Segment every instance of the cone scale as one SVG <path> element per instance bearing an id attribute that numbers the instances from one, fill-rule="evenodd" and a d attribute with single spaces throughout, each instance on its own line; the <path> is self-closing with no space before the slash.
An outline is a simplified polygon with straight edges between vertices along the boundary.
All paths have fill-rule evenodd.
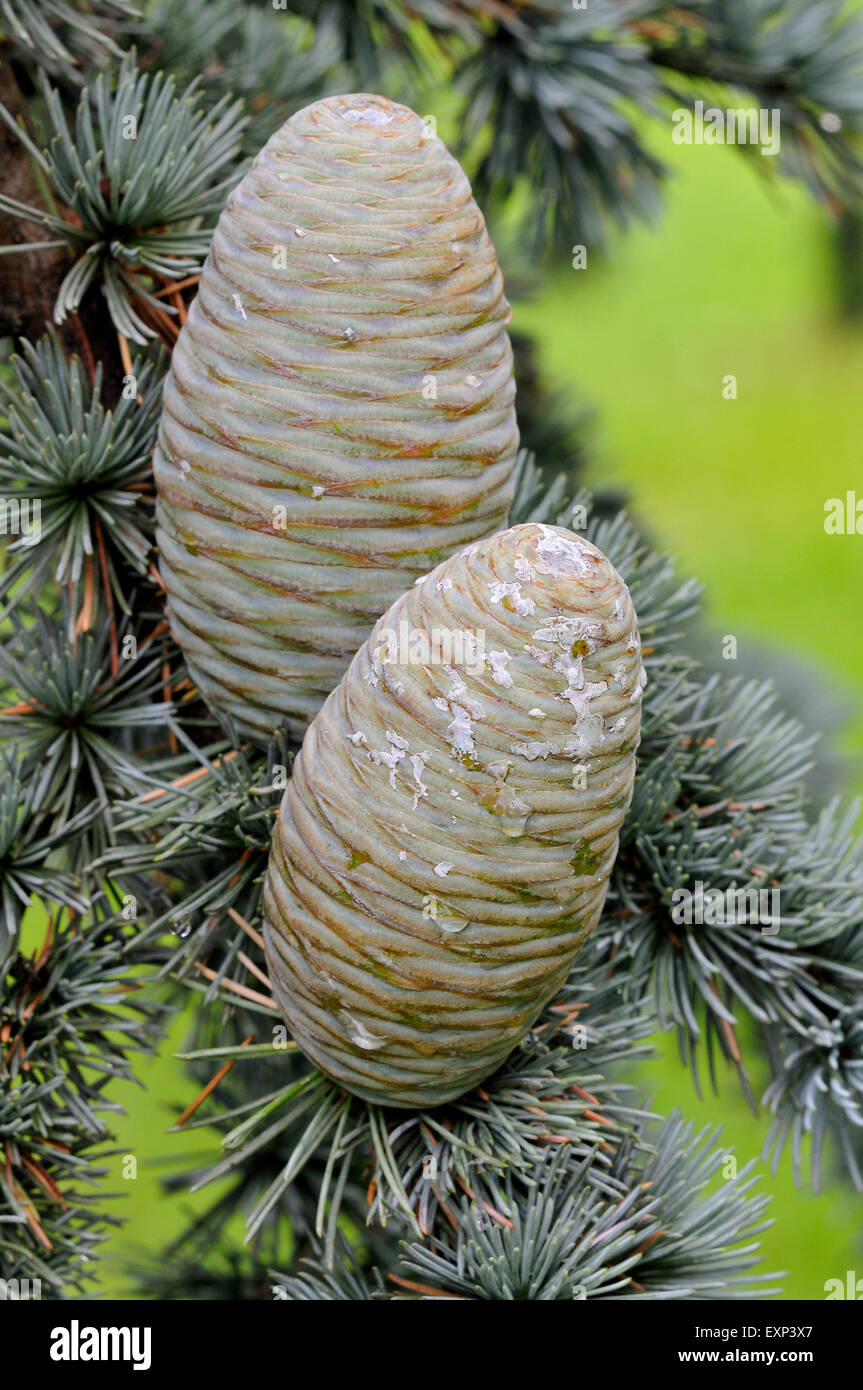
<path id="1" fill-rule="evenodd" d="M 421 579 L 384 614 L 309 728 L 279 813 L 264 891 L 264 934 L 272 985 L 295 1040 L 313 1062 L 347 1089 L 373 1102 L 399 1106 L 435 1105 L 457 1096 L 492 1073 L 564 982 L 576 954 L 598 922 L 633 784 L 644 676 L 635 613 L 624 583 L 602 552 L 572 532 L 531 522 L 470 546 Z"/>
<path id="2" fill-rule="evenodd" d="M 268 142 L 230 198 L 218 224 L 198 292 L 172 356 L 154 462 L 159 546 L 170 624 L 198 688 L 217 714 L 230 716 L 240 734 L 264 743 L 282 717 L 299 737 L 379 616 L 419 576 L 467 542 L 490 534 L 505 523 L 514 485 L 517 433 L 507 305 L 495 253 L 464 172 L 415 113 L 380 96 L 352 95 L 321 100 L 292 117 Z"/>

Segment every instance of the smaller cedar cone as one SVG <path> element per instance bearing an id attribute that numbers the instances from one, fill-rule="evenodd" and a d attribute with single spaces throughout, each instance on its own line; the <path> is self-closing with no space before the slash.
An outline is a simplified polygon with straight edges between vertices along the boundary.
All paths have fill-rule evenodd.
<path id="1" fill-rule="evenodd" d="M 626 585 L 601 550 L 559 527 L 528 523 L 476 543 L 428 573 L 383 616 L 310 726 L 279 812 L 264 890 L 264 933 L 272 985 L 295 1040 L 314 1063 L 347 1089 L 373 1102 L 399 1106 L 435 1105 L 455 1097 L 486 1077 L 500 1063 L 565 980 L 576 952 L 597 925 L 632 790 L 644 675 L 635 614 Z"/>

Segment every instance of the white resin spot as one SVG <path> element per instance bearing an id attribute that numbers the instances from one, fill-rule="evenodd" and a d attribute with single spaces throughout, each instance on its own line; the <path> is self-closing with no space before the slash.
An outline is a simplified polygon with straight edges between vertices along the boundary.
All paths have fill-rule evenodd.
<path id="1" fill-rule="evenodd" d="M 501 779 L 505 778 L 512 764 L 509 760 L 504 759 L 486 764 L 484 770 L 491 776 L 497 779 Z"/>
<path id="2" fill-rule="evenodd" d="M 551 742 L 533 741 L 527 741 L 522 743 L 512 745 L 511 750 L 515 754 L 519 755 L 532 762 L 540 758 L 545 759 L 556 750 Z"/>
<path id="3" fill-rule="evenodd" d="M 391 746 L 389 750 L 378 750 L 370 749 L 368 755 L 376 766 L 383 766 L 389 769 L 389 785 L 396 790 L 395 772 L 400 762 L 404 759 L 408 746 L 407 741 L 387 728 L 385 735 Z"/>
<path id="4" fill-rule="evenodd" d="M 452 666 L 447 666 L 445 669 L 451 680 L 451 684 L 448 694 L 450 702 L 455 701 L 465 707 L 473 718 L 479 720 L 484 719 L 485 711 L 481 704 L 470 696 L 465 682 Z"/>
<path id="5" fill-rule="evenodd" d="M 386 1039 L 372 1033 L 362 1021 L 353 1018 L 347 1011 L 343 1010 L 341 1016 L 353 1043 L 364 1050 L 372 1051 L 384 1047 L 386 1043 Z"/>
<path id="6" fill-rule="evenodd" d="M 427 797 L 428 789 L 422 780 L 422 774 L 431 755 L 427 752 L 409 755 L 416 789 L 413 796 L 413 809 L 417 808 L 420 799 Z"/>
<path id="7" fill-rule="evenodd" d="M 521 616 L 531 616 L 535 611 L 535 603 L 530 597 L 521 595 L 521 582 L 509 583 L 500 581 L 490 584 L 490 602 L 495 603 L 501 603 L 506 597 L 510 599 L 512 608 Z"/>
<path id="8" fill-rule="evenodd" d="M 364 107 L 348 108 L 339 112 L 343 120 L 351 124 L 377 127 L 381 127 L 391 123 L 394 117 L 379 107 L 370 105 Z"/>
<path id="9" fill-rule="evenodd" d="M 453 718 L 447 729 L 454 751 L 466 754 L 472 754 L 475 750 L 471 717 L 467 709 L 457 704 L 452 704 Z"/>
<path id="10" fill-rule="evenodd" d="M 486 660 L 491 668 L 493 680 L 497 684 L 505 688 L 512 688 L 514 683 L 512 676 L 506 671 L 506 664 L 512 660 L 512 655 L 504 651 L 493 651 L 486 654 Z"/>
<path id="11" fill-rule="evenodd" d="M 593 573 L 598 556 L 596 551 L 585 542 L 561 536 L 551 528 L 540 525 L 542 536 L 534 543 L 537 558 L 536 567 L 539 573 L 555 578 L 574 578 Z"/>

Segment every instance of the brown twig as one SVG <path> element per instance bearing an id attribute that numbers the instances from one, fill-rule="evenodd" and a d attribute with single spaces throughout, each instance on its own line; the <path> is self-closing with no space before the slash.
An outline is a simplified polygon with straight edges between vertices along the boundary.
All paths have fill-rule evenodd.
<path id="1" fill-rule="evenodd" d="M 95 384 L 97 372 L 94 354 L 79 314 L 75 313 L 70 317 L 79 342 L 81 347 L 81 353 L 90 376 L 91 382 Z"/>
<path id="2" fill-rule="evenodd" d="M 154 292 L 153 298 L 170 297 L 175 293 L 199 283 L 201 276 L 198 274 L 187 277 L 179 282 L 167 281 L 162 289 Z"/>
<path id="3" fill-rule="evenodd" d="M 97 517 L 95 525 L 95 529 L 105 601 L 109 617 L 109 635 L 111 668 L 112 676 L 116 679 L 119 672 L 119 653 L 117 624 L 109 573 L 101 522 Z"/>
<path id="4" fill-rule="evenodd" d="M 93 617 L 95 593 L 95 572 L 93 555 L 86 556 L 85 567 L 84 600 L 76 622 L 74 631 L 76 636 L 80 633 L 88 631 L 92 625 Z"/>
<path id="5" fill-rule="evenodd" d="M 262 1004 L 277 1012 L 277 1005 L 275 1000 L 223 976 L 220 980 L 217 973 L 196 960 L 194 963 L 197 969 L 210 981 L 218 981 L 221 986 L 243 997 Z"/>
<path id="6" fill-rule="evenodd" d="M 174 702 L 170 682 L 171 671 L 170 666 L 170 661 L 166 658 L 162 664 L 162 690 L 163 698 L 167 704 L 172 705 Z M 173 729 L 169 728 L 168 732 L 169 742 L 172 754 L 176 757 L 179 751 L 179 747 L 177 739 Z"/>
<path id="7" fill-rule="evenodd" d="M 170 784 L 170 788 L 159 788 L 147 793 L 140 798 L 141 804 L 157 799 L 166 794 L 172 789 L 180 790 L 210 773 L 210 767 L 204 766 L 184 775 Z M 212 766 L 215 768 L 231 760 L 237 756 L 238 750 L 232 750 L 221 757 L 214 760 Z"/>
<path id="8" fill-rule="evenodd" d="M 242 950 L 238 950 L 237 957 L 256 978 L 268 988 L 272 990 L 271 982 L 268 977 Z"/>
<path id="9" fill-rule="evenodd" d="M 182 1113 L 175 1123 L 175 1128 L 182 1126 L 197 1110 L 203 1102 L 216 1088 L 234 1066 L 237 1059 L 230 1059 L 220 1068 L 192 1102 Z M 245 1047 L 253 1040 L 255 1034 L 249 1034 L 240 1046 Z"/>
<path id="10" fill-rule="evenodd" d="M 41 1165 L 27 1155 L 22 1150 L 20 1155 L 22 1164 L 30 1171 L 43 1190 L 65 1210 L 67 1206 L 56 1183 Z"/>
<path id="11" fill-rule="evenodd" d="M 125 336 L 118 329 L 117 334 L 121 360 L 125 376 L 134 380 L 134 375 L 132 361 L 128 341 Z M 143 405 L 143 397 L 139 391 L 136 396 L 138 405 Z"/>
<path id="12" fill-rule="evenodd" d="M 452 1298 L 461 1301 L 465 1301 L 463 1296 L 449 1293 L 445 1291 L 436 1289 L 430 1286 L 410 1281 L 394 1274 L 389 1273 L 388 1278 L 394 1283 L 409 1290 L 418 1292 L 436 1297 Z"/>

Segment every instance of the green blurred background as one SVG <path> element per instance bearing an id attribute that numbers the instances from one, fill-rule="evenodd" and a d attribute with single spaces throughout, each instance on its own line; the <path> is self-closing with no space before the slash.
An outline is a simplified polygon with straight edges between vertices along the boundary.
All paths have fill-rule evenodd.
<path id="1" fill-rule="evenodd" d="M 743 667 L 749 646 L 766 644 L 809 662 L 850 711 L 837 742 L 852 790 L 863 791 L 863 654 L 859 613 L 863 599 L 863 536 L 826 536 L 823 503 L 856 487 L 863 499 L 863 329 L 841 324 L 836 311 L 834 231 L 826 217 L 798 187 L 761 180 L 757 161 L 722 147 L 674 147 L 664 131 L 659 155 L 675 168 L 663 217 L 654 229 L 637 228 L 616 239 L 602 262 L 589 251 L 587 270 L 563 267 L 544 280 L 541 294 L 515 305 L 513 327 L 534 335 L 549 383 L 599 409 L 599 447 L 587 483 L 624 485 L 654 538 L 706 586 L 706 612 L 717 637 L 734 634 Z M 209 1203 L 213 1194 L 168 1199 L 159 1192 L 160 1158 L 208 1152 L 208 1131 L 172 1136 L 165 1131 L 195 1092 L 173 1055 L 182 1045 L 184 1022 L 178 1018 L 157 1057 L 140 1066 L 141 1087 L 116 1085 L 112 1097 L 127 1109 L 117 1126 L 120 1151 L 137 1157 L 138 1177 L 124 1182 L 120 1155 L 105 1186 L 123 1194 L 115 1208 L 128 1222 L 106 1245 L 105 1294 L 128 1297 L 130 1263 L 181 1233 L 189 1212 Z M 782 1271 L 785 1297 L 824 1299 L 824 1281 L 863 1267 L 860 1198 L 826 1173 L 822 1195 L 795 1187 L 787 1154 L 776 1177 L 759 1165 L 775 1225 L 763 1236 L 764 1271 Z M 731 1071 L 722 1074 L 720 1095 L 699 1100 L 668 1036 L 655 1040 L 661 1057 L 632 1074 L 663 1114 L 677 1107 L 701 1126 L 721 1122 L 740 1163 L 758 1157 L 769 1122 L 750 1115 Z M 747 1058 L 758 1095 L 766 1075 L 756 1053 Z M 723 400 L 722 381 L 728 373 L 737 377 L 738 399 Z"/>

